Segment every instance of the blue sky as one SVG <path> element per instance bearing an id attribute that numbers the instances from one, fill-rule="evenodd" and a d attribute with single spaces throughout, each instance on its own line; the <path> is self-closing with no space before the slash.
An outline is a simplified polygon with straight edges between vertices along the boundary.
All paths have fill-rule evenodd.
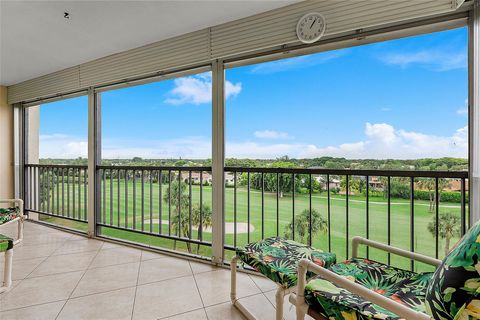
<path id="1" fill-rule="evenodd" d="M 466 157 L 467 153 L 467 29 L 462 28 L 453 30 L 333 51 L 226 70 L 226 156 L 244 158 L 272 158 L 288 155 L 292 157 L 343 156 L 349 158 L 416 158 L 449 156 Z M 211 74 L 204 74 L 111 91 L 102 93 L 102 151 L 105 158 L 123 158 L 137 156 L 148 158 L 209 158 L 211 153 Z M 87 98 L 81 97 L 41 106 L 41 157 L 64 157 L 85 156 L 87 131 Z"/>

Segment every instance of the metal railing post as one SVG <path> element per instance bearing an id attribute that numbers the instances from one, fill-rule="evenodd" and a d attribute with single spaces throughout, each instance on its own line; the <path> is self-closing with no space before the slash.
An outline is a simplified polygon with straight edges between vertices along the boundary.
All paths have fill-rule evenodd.
<path id="1" fill-rule="evenodd" d="M 470 225 L 480 220 L 480 0 L 476 0 L 470 17 L 469 32 L 469 133 L 470 139 L 469 154 L 470 170 L 469 189 L 469 211 Z"/>
<path id="2" fill-rule="evenodd" d="M 224 179 L 225 137 L 224 133 L 225 125 L 225 110 L 224 85 L 225 75 L 222 61 L 215 61 L 212 65 L 212 210 L 212 261 L 217 264 L 223 264 L 224 232 L 224 203 L 225 199 L 224 194 L 225 190 Z"/>
<path id="3" fill-rule="evenodd" d="M 99 94 L 95 92 L 93 88 L 88 89 L 88 170 L 88 192 L 87 203 L 88 211 L 87 215 L 88 223 L 88 236 L 93 238 L 96 234 L 96 219 L 98 212 L 98 207 L 100 199 L 98 195 L 99 188 L 97 188 L 98 179 L 96 178 L 97 172 L 96 167 L 100 159 L 100 154 L 101 150 L 100 143 L 100 113 Z"/>

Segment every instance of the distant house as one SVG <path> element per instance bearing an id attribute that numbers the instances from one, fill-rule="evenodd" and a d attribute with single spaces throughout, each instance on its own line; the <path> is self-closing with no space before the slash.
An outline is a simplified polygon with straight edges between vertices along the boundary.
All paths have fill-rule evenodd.
<path id="1" fill-rule="evenodd" d="M 228 186 L 233 186 L 234 184 L 234 174 L 230 172 L 225 172 L 225 185 Z"/>
<path id="2" fill-rule="evenodd" d="M 322 189 L 327 189 L 326 177 L 324 176 L 314 176 L 315 180 L 320 184 Z M 329 182 L 329 188 L 332 189 L 339 189 L 340 187 L 340 180 L 333 178 L 331 178 Z"/>
<path id="3" fill-rule="evenodd" d="M 193 184 L 200 184 L 201 181 L 204 185 L 206 181 L 209 184 L 211 184 L 212 180 L 211 174 L 208 172 L 202 172 L 202 176 L 201 177 L 200 172 L 191 172 L 192 185 Z M 182 179 L 185 183 L 189 183 L 189 172 L 182 172 Z"/>
<path id="4" fill-rule="evenodd" d="M 451 180 L 450 180 L 448 184 L 445 188 L 444 191 L 462 191 L 462 187 L 461 180 L 453 179 Z M 468 184 L 466 181 L 465 186 L 465 191 L 468 191 Z"/>
<path id="5" fill-rule="evenodd" d="M 374 176 L 370 176 L 372 177 L 369 177 L 369 187 L 372 187 L 370 188 L 382 191 L 384 190 L 384 185 L 382 181 L 380 181 L 379 177 Z"/>
<path id="6" fill-rule="evenodd" d="M 200 184 L 200 179 L 203 184 L 207 183 L 210 184 L 212 183 L 212 176 L 210 172 L 202 172 L 202 176 L 201 178 L 200 172 L 191 172 L 192 185 L 193 184 Z M 234 174 L 226 171 L 225 176 L 225 185 L 229 186 L 233 186 L 234 182 Z M 182 172 L 182 179 L 185 183 L 189 183 L 189 172 Z"/>

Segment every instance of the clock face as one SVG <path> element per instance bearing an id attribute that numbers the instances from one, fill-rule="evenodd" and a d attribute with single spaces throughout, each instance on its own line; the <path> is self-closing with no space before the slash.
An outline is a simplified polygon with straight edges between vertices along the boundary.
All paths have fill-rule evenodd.
<path id="1" fill-rule="evenodd" d="M 297 24 L 296 32 L 297 32 L 298 39 L 304 43 L 312 43 L 320 39 L 324 35 L 326 25 L 324 17 L 318 13 L 309 13 L 300 18 Z"/>

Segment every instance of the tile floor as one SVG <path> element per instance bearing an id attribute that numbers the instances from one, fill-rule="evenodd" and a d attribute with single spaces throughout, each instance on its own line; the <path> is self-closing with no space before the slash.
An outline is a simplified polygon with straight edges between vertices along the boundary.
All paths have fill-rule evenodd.
<path id="1" fill-rule="evenodd" d="M 26 221 L 24 242 L 14 248 L 13 277 L 13 288 L 8 292 L 0 295 L 0 320 L 19 319 L 38 320 L 70 319 L 116 319 L 169 319 L 173 320 L 188 319 L 244 319 L 237 310 L 230 305 L 229 298 L 230 275 L 228 270 L 201 263 L 136 249 L 101 241 L 89 239 Z M 241 273 L 238 280 L 238 295 L 250 309 L 263 319 L 274 319 L 275 284 L 264 278 Z M 285 319 L 294 319 L 294 310 L 286 300 L 285 307 Z M 9 226 L 0 227 L 0 232 L 10 234 L 15 230 Z M 3 275 L 3 254 L 0 260 L 0 275 Z"/>

